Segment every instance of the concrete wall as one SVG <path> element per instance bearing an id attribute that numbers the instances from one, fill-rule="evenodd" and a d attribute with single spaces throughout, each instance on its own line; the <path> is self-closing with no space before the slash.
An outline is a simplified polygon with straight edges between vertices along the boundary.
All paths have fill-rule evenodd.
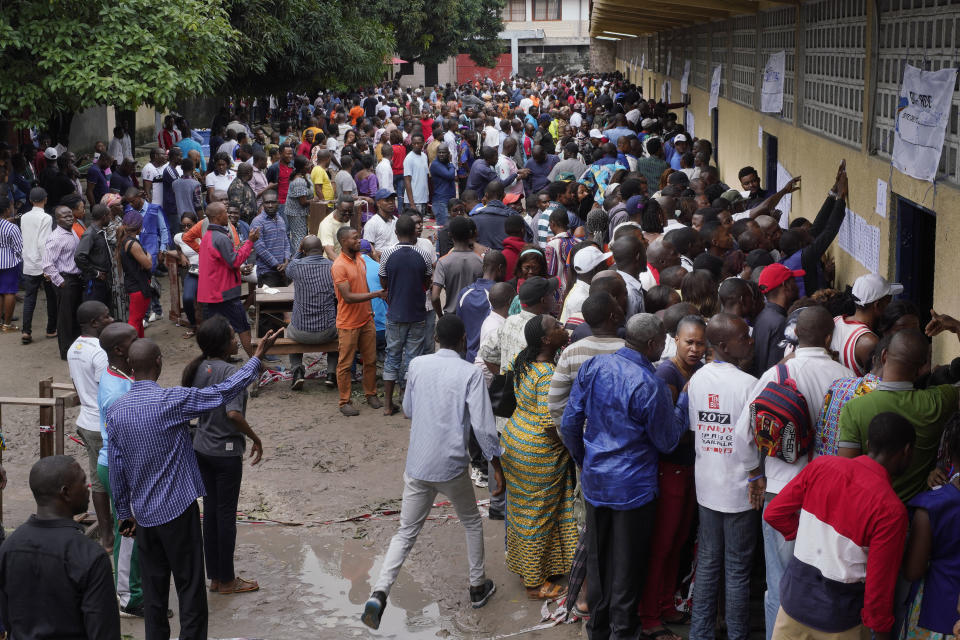
<path id="1" fill-rule="evenodd" d="M 625 68 L 625 62 L 623 67 L 621 67 L 621 62 L 616 58 L 617 54 L 617 42 L 592 38 L 590 39 L 589 60 L 589 71 L 600 72 L 609 71 L 615 67 L 619 69 Z"/>
<path id="2" fill-rule="evenodd" d="M 739 188 L 737 173 L 742 166 L 751 165 L 759 169 L 764 180 L 765 150 L 758 146 L 758 127 L 778 138 L 778 159 L 793 176 L 802 176 L 802 189 L 792 197 L 792 218 L 801 216 L 813 220 L 833 182 L 840 160 L 846 159 L 850 190 L 848 207 L 880 230 L 881 244 L 879 273 L 892 280 L 896 272 L 896 209 L 891 205 L 886 218 L 875 213 L 877 179 L 890 180 L 888 202 L 893 203 L 896 194 L 941 214 L 937 216 L 934 304 L 938 312 L 960 317 L 960 292 L 954 282 L 960 263 L 952 248 L 960 242 L 960 222 L 955 214 L 960 208 L 960 188 L 947 184 L 939 184 L 935 190 L 930 184 L 891 170 L 889 161 L 869 154 L 864 150 L 838 143 L 782 120 L 739 105 L 721 97 L 718 104 L 719 139 L 713 141 L 718 151 L 718 165 L 723 181 Z M 709 92 L 691 86 L 689 111 L 693 114 L 697 137 L 711 138 L 712 120 L 708 112 Z M 835 242 L 832 249 L 836 261 L 838 289 L 848 285 L 867 271 Z M 944 334 L 934 339 L 934 363 L 942 363 L 960 355 L 960 345 L 953 334 Z M 663 75 L 646 71 L 643 80 L 646 95 L 659 95 Z M 673 83 L 674 99 L 679 95 L 679 81 L 675 78 L 666 78 Z M 617 59 L 615 67 L 626 73 L 627 60 Z M 677 111 L 680 121 L 684 122 L 684 109 Z M 591 48 L 591 62 L 595 58 Z"/>
<path id="3" fill-rule="evenodd" d="M 589 36 L 589 0 L 561 0 L 561 20 L 533 20 L 533 0 L 525 0 L 525 19 L 521 21 L 507 21 L 508 14 L 505 8 L 504 13 L 504 30 L 542 29 L 547 37 L 577 37 L 586 40 Z"/>
<path id="4" fill-rule="evenodd" d="M 448 83 L 457 83 L 456 62 L 456 56 L 452 56 L 438 65 L 438 83 L 442 86 Z M 400 85 L 405 88 L 415 88 L 425 84 L 425 70 L 423 64 L 415 63 L 413 73 L 400 77 Z M 393 65 L 394 74 L 399 73 L 400 65 Z"/>

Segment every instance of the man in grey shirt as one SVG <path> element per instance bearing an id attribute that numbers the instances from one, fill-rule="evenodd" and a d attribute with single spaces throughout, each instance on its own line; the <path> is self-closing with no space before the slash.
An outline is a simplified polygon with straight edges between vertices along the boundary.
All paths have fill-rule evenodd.
<path id="1" fill-rule="evenodd" d="M 557 176 L 562 173 L 572 173 L 576 181 L 587 171 L 587 165 L 578 158 L 579 148 L 576 142 L 568 142 L 564 147 L 563 159 L 554 166 L 548 175 L 548 180 L 552 182 L 558 179 Z"/>
<path id="2" fill-rule="evenodd" d="M 357 192 L 357 186 L 351 172 L 352 167 L 354 160 L 352 156 L 348 154 L 344 154 L 341 158 L 341 168 L 334 176 L 335 198 L 339 199 L 344 195 L 349 195 L 356 196 Z"/>
<path id="3" fill-rule="evenodd" d="M 200 183 L 193 177 L 194 163 L 188 158 L 182 161 L 181 166 L 183 170 L 183 175 L 172 183 L 172 187 L 179 217 L 188 212 L 202 217 L 203 208 Z"/>
<path id="4" fill-rule="evenodd" d="M 362 621 L 374 630 L 379 627 L 388 594 L 430 511 L 437 493 L 446 494 L 466 530 L 471 602 L 474 608 L 483 607 L 495 591 L 494 583 L 485 577 L 482 522 L 469 472 L 470 457 L 468 447 L 472 430 L 485 458 L 493 465 L 497 488 L 493 495 L 501 495 L 505 487 L 499 456 L 501 452 L 489 397 L 482 371 L 460 357 L 466 348 L 464 323 L 455 315 L 445 315 L 436 324 L 436 338 L 439 348 L 436 353 L 417 357 L 410 362 L 403 405 L 404 414 L 411 419 L 410 441 L 404 475 L 404 488 L 399 529 L 392 539 L 372 595 L 365 604 Z"/>

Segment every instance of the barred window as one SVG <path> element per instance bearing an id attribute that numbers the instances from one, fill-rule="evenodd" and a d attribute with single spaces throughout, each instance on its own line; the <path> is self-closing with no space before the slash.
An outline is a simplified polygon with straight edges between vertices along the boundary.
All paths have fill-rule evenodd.
<path id="1" fill-rule="evenodd" d="M 760 13 L 761 27 L 761 64 L 765 65 L 770 55 L 785 50 L 785 64 L 783 109 L 781 114 L 769 114 L 789 121 L 793 121 L 795 106 L 795 97 L 794 93 L 796 48 L 795 36 L 796 10 L 793 6 Z"/>

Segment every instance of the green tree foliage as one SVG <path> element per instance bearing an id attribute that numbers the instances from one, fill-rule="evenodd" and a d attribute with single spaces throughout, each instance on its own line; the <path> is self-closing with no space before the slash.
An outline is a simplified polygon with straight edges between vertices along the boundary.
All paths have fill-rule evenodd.
<path id="1" fill-rule="evenodd" d="M 102 104 L 132 109 L 144 103 L 162 108 L 173 104 L 180 98 L 205 94 L 224 81 L 237 45 L 237 35 L 218 0 L 179 0 L 170 3 L 151 0 L 16 0 L 3 2 L 0 8 L 0 114 L 22 125 L 40 125 L 56 112 L 71 112 Z"/>
<path id="2" fill-rule="evenodd" d="M 392 30 L 381 21 L 374 18 L 375 12 L 360 9 L 363 5 L 353 0 L 226 0 L 231 23 L 239 34 L 239 52 L 233 61 L 223 92 L 246 96 L 255 95 L 280 94 L 289 90 L 305 92 L 321 87 L 338 88 L 355 87 L 375 82 L 383 77 L 394 43 Z"/>
<path id="3" fill-rule="evenodd" d="M 442 62 L 452 55 L 467 53 L 480 66 L 493 66 L 498 55 L 504 52 L 504 46 L 497 36 L 503 28 L 502 15 L 505 0 L 403 0 L 374 0 L 372 14 L 384 16 L 384 22 L 392 26 L 396 34 L 396 54 L 407 61 L 433 65 Z"/>

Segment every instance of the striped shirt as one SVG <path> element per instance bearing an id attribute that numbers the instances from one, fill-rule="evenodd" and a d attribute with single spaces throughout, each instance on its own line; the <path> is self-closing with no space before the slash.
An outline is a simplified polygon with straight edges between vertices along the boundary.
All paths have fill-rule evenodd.
<path id="1" fill-rule="evenodd" d="M 597 355 L 613 353 L 625 346 L 624 340 L 619 338 L 589 336 L 576 342 L 565 349 L 561 354 L 554 371 L 548 396 L 548 408 L 555 424 L 559 426 L 573 383 L 582 364 Z"/>
<path id="2" fill-rule="evenodd" d="M 251 230 L 260 228 L 261 234 L 259 238 L 254 244 L 258 273 L 275 270 L 282 263 L 290 259 L 291 249 L 284 220 L 280 215 L 268 216 L 264 211 L 255 217 L 251 225 Z"/>
<path id="3" fill-rule="evenodd" d="M 109 477 L 118 519 L 127 519 L 134 515 L 141 526 L 154 527 L 170 522 L 181 515 L 197 498 L 205 495 L 204 484 L 198 468 L 189 430 L 189 421 L 221 406 L 235 397 L 257 378 L 260 368 L 260 358 L 253 357 L 238 371 L 220 384 L 202 389 L 181 387 L 162 388 L 153 380 L 136 380 L 126 394 L 114 402 L 107 411 L 105 424 L 109 441 Z"/>
<path id="4" fill-rule="evenodd" d="M 44 274 L 48 276 L 53 285 L 58 287 L 62 285 L 64 280 L 61 274 L 79 274 L 80 270 L 76 263 L 74 257 L 80 239 L 70 230 L 57 226 L 47 239 L 43 256 L 42 269 Z"/>
<path id="5" fill-rule="evenodd" d="M 294 259 L 288 265 L 285 271 L 294 283 L 294 300 L 291 324 L 296 330 L 305 332 L 318 333 L 326 330 L 335 325 L 336 321 L 337 306 L 332 273 L 332 262 L 323 255 L 312 255 Z"/>
<path id="6" fill-rule="evenodd" d="M 23 244 L 22 235 L 20 229 L 15 225 L 4 219 L 0 219 L 0 269 L 8 269 L 16 267 L 22 262 Z"/>

